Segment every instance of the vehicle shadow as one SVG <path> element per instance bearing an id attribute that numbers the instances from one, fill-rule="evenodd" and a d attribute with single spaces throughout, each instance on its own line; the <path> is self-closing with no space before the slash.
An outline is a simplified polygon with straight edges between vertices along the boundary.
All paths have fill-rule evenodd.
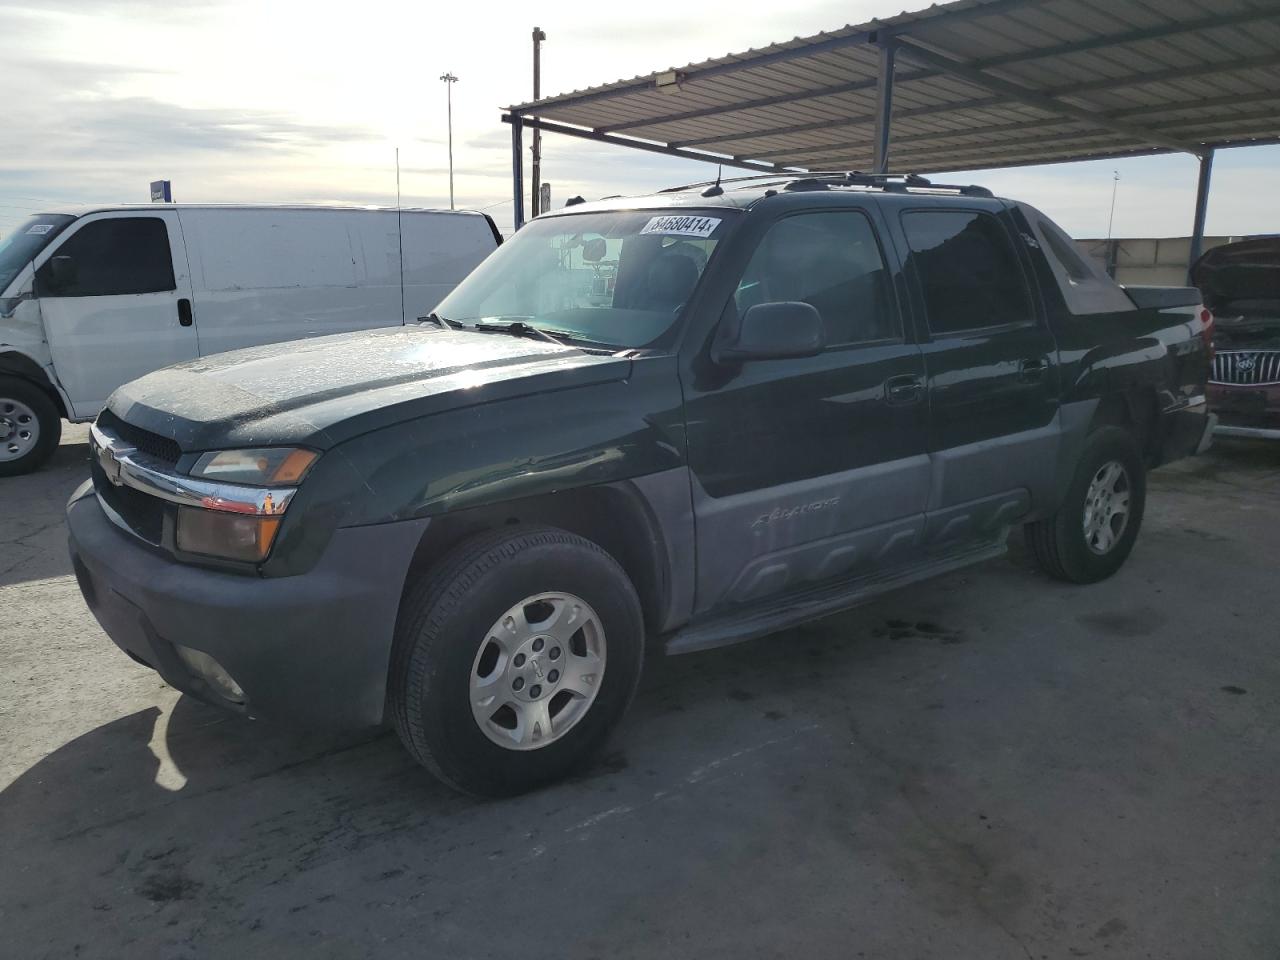
<path id="1" fill-rule="evenodd" d="M 230 716 L 187 696 L 180 696 L 169 711 L 155 705 L 95 728 L 55 750 L 0 792 L 0 820 L 25 839 L 51 841 L 138 817 L 167 817 L 166 809 L 212 793 L 224 792 L 353 751 L 365 751 L 392 769 L 404 771 L 413 767 L 391 734 L 379 730 L 338 738 L 302 734 Z"/>
<path id="2" fill-rule="evenodd" d="M 645 838 L 670 815 L 692 817 L 714 835 L 718 805 L 749 783 L 755 798 L 742 829 L 767 830 L 770 809 L 802 801 L 796 784 L 809 781 L 814 817 L 826 817 L 819 800 L 831 790 L 849 792 L 856 808 L 898 803 L 897 787 L 875 777 L 848 782 L 830 753 L 878 711 L 900 710 L 904 689 L 931 700 L 939 664 L 970 650 L 954 600 L 965 582 L 955 577 L 940 581 L 934 600 L 891 598 L 807 626 L 730 648 L 651 660 L 631 714 L 600 761 L 568 781 L 510 800 L 480 801 L 451 791 L 412 761 L 391 732 L 328 739 L 244 720 L 188 698 L 162 694 L 159 703 L 95 728 L 55 749 L 0 792 L 0 902 L 6 905 L 7 944 L 20 956 L 71 955 L 88 940 L 105 956 L 174 954 L 172 943 L 250 944 L 259 927 L 279 935 L 308 936 L 310 917 L 335 914 L 352 929 L 364 929 L 372 910 L 393 903 L 403 928 L 379 926 L 379 934 L 425 933 L 415 912 L 458 910 L 458 930 L 496 924 L 484 937 L 517 935 L 467 906 L 517 876 L 538 888 L 603 860 L 643 859 L 654 841 Z M 927 753 L 945 716 L 937 710 L 916 710 L 896 722 L 914 747 Z M 1032 573 L 1000 560 L 997 574 L 1022 582 Z"/>
<path id="3" fill-rule="evenodd" d="M 169 710 L 156 705 L 95 728 L 49 754 L 0 792 L 0 822 L 13 826 L 20 838 L 49 841 L 138 817 L 181 818 L 178 807 L 205 799 L 254 793 L 264 812 L 273 806 L 291 810 L 311 804 L 308 788 L 340 803 L 348 827 L 356 819 L 378 820 L 412 813 L 417 819 L 447 817 L 490 803 L 525 803 L 529 800 L 480 802 L 444 786 L 407 756 L 394 733 L 384 728 L 338 738 L 309 734 L 232 715 L 182 695 Z M 773 733 L 802 719 L 771 708 L 813 688 L 819 664 L 838 667 L 837 674 L 865 674 L 857 683 L 874 689 L 877 674 L 900 652 L 898 630 L 886 627 L 885 601 L 734 647 L 670 658 L 650 657 L 633 710 L 610 750 L 597 764 L 566 783 L 536 795 L 558 794 L 557 804 L 584 787 L 644 762 L 647 776 L 683 777 L 681 771 L 738 734 L 731 727 L 699 728 L 696 713 L 714 716 L 725 702 L 745 714 L 734 719 Z M 951 634 L 940 626 L 927 641 L 947 643 Z M 647 790 L 653 782 L 637 775 L 625 779 Z"/>

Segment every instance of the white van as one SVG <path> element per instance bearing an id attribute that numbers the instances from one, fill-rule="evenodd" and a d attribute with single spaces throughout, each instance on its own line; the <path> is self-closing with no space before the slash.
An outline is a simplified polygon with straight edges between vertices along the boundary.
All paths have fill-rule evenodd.
<path id="1" fill-rule="evenodd" d="M 38 468 L 58 444 L 62 418 L 78 423 L 95 417 L 115 387 L 167 365 L 241 347 L 410 322 L 427 313 L 502 241 L 490 217 L 470 212 L 295 206 L 222 206 L 165 204 L 111 207 L 32 216 L 0 243 L 0 477 Z"/>

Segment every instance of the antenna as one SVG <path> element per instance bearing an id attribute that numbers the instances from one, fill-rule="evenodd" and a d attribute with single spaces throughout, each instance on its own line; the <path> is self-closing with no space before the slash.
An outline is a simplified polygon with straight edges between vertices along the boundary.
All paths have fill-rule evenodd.
<path id="1" fill-rule="evenodd" d="M 711 197 L 723 194 L 723 188 L 721 187 L 722 165 L 717 164 L 717 176 L 715 182 L 700 194 L 704 197 Z"/>

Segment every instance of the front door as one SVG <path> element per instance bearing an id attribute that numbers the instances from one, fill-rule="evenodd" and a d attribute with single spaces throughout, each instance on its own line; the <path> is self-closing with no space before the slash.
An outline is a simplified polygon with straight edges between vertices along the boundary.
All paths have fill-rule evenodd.
<path id="1" fill-rule="evenodd" d="M 198 343 L 193 319 L 190 283 L 178 220 L 173 210 L 153 213 L 121 212 L 93 214 L 69 227 L 60 243 L 43 252 L 36 265 L 36 290 L 56 374 L 70 400 L 75 418 L 91 418 L 103 407 L 108 396 L 120 385 L 159 368 L 198 356 Z"/>
<path id="2" fill-rule="evenodd" d="M 934 466 L 925 540 L 940 543 L 979 539 L 994 534 L 1034 509 L 1052 488 L 1059 438 L 1056 344 L 1035 301 L 1012 233 L 996 211 L 956 209 L 951 206 L 903 210 L 899 221 L 910 253 L 907 266 L 928 325 L 929 339 L 923 346 L 928 379 L 930 417 L 929 448 Z"/>
<path id="3" fill-rule="evenodd" d="M 860 208 L 800 212 L 775 221 L 762 235 L 725 311 L 743 311 L 760 302 L 803 301 L 816 307 L 824 320 L 827 348 L 815 357 L 715 365 L 703 352 L 685 381 L 686 416 L 698 541 L 697 612 L 755 601 L 908 557 L 918 540 L 928 488 L 923 359 L 919 348 L 905 336 L 889 267 L 869 214 Z"/>

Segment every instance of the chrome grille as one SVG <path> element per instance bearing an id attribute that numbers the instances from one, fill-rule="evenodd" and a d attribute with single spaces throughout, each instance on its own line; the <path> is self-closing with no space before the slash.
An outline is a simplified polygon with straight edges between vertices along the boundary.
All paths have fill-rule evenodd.
<path id="1" fill-rule="evenodd" d="M 176 441 L 125 422 L 108 409 L 104 409 L 97 418 L 97 423 L 142 452 L 167 464 L 176 464 L 182 452 Z"/>
<path id="2" fill-rule="evenodd" d="M 1263 351 L 1218 351 L 1214 357 L 1210 382 L 1231 385 L 1264 385 L 1280 383 L 1280 350 L 1265 350 Z"/>

